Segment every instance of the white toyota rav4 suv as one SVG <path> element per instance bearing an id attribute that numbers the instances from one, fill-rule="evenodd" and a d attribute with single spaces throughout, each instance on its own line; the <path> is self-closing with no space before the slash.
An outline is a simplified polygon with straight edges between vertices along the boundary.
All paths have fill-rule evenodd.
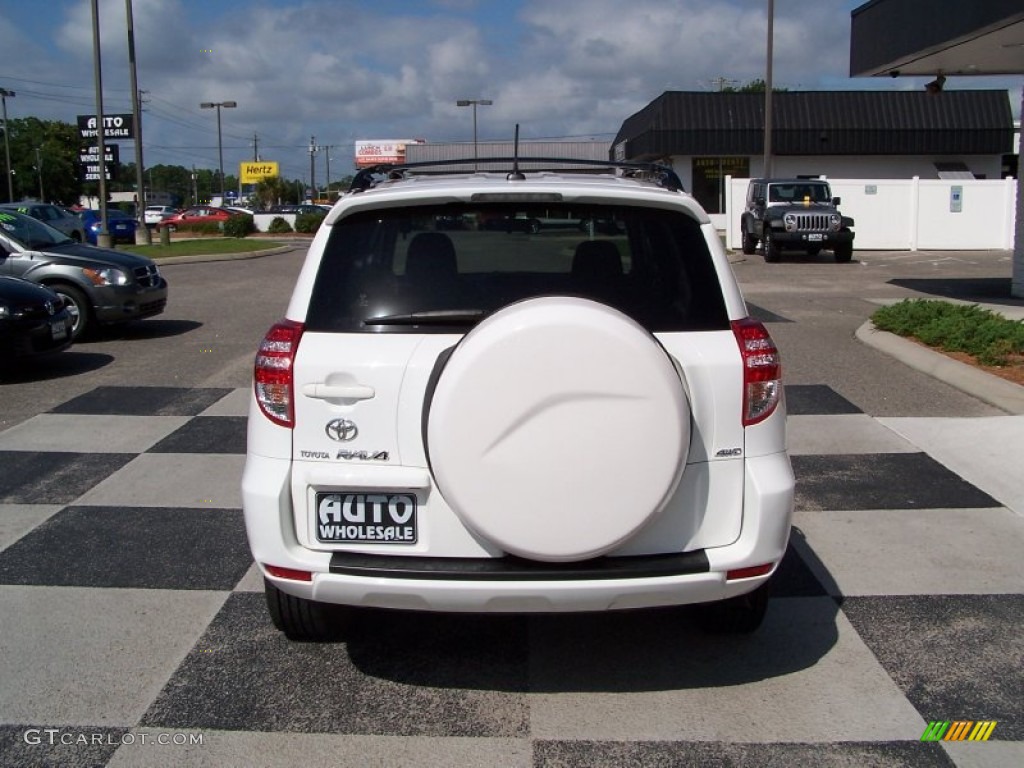
<path id="1" fill-rule="evenodd" d="M 566 171 L 521 172 L 511 160 L 512 172 L 424 173 L 416 166 L 367 168 L 330 212 L 313 240 L 284 319 L 270 329 L 257 352 L 242 491 L 248 543 L 263 575 L 271 619 L 292 640 L 336 638 L 360 607 L 459 612 L 566 612 L 703 604 L 693 615 L 714 629 L 753 632 L 764 617 L 770 579 L 787 550 L 795 482 L 785 444 L 785 410 L 778 351 L 763 325 L 749 316 L 716 230 L 666 167 L 609 166 L 589 174 Z"/>

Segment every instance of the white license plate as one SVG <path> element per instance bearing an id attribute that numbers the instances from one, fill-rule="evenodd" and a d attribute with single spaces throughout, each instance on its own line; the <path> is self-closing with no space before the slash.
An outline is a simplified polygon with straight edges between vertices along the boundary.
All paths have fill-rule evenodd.
<path id="1" fill-rule="evenodd" d="M 808 235 L 808 240 L 813 242 L 816 241 L 822 241 L 824 236 L 820 233 L 812 233 Z"/>
<path id="2" fill-rule="evenodd" d="M 67 334 L 67 326 L 64 320 L 51 322 L 50 327 L 52 339 L 57 340 L 66 338 Z"/>
<path id="3" fill-rule="evenodd" d="M 316 518 L 314 522 L 317 541 L 324 543 L 398 544 L 415 544 L 417 540 L 416 495 L 405 493 L 316 493 Z"/>

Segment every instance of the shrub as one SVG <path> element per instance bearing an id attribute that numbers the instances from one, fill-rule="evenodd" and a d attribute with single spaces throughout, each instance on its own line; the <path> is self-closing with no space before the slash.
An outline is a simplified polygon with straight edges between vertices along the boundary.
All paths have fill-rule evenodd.
<path id="1" fill-rule="evenodd" d="M 914 338 L 927 345 L 951 352 L 962 352 L 973 356 L 983 365 L 1006 365 L 1013 356 L 1024 354 L 1024 322 L 1010 320 L 977 305 L 960 305 L 934 300 L 906 300 L 877 310 L 871 318 L 878 329 Z"/>
<path id="2" fill-rule="evenodd" d="M 247 214 L 238 214 L 233 216 L 223 223 L 223 235 L 226 237 L 243 238 L 256 231 L 254 220 L 252 216 Z"/>
<path id="3" fill-rule="evenodd" d="M 300 214 L 296 216 L 295 231 L 301 233 L 313 233 L 317 231 L 326 214 Z"/>
<path id="4" fill-rule="evenodd" d="M 267 231 L 270 233 L 275 234 L 291 233 L 293 231 L 292 227 L 287 220 L 279 216 L 273 219 L 270 224 Z"/>

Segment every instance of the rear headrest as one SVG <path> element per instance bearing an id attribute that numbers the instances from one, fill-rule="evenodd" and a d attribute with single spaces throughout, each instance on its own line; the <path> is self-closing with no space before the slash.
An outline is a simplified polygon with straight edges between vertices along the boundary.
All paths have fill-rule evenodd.
<path id="1" fill-rule="evenodd" d="M 580 242 L 575 251 L 572 266 L 572 275 L 588 279 L 603 279 L 620 277 L 623 273 L 622 259 L 615 243 L 609 240 L 593 240 Z"/>
<path id="2" fill-rule="evenodd" d="M 407 252 L 405 275 L 415 280 L 434 281 L 453 278 L 457 275 L 457 261 L 453 243 L 447 235 L 437 232 L 422 232 L 415 235 L 410 242 Z"/>

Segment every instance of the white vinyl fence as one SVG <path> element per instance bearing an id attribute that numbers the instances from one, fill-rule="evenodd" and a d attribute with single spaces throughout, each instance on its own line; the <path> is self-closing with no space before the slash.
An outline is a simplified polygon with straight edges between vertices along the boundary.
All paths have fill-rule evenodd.
<path id="1" fill-rule="evenodd" d="M 996 180 L 952 179 L 938 180 L 913 178 L 909 179 L 828 179 L 833 195 L 841 198 L 840 212 L 854 219 L 855 250 L 961 250 L 1013 249 L 1017 181 L 1012 178 Z M 748 179 L 727 177 L 726 213 L 722 219 L 728 249 L 740 248 L 740 218 L 744 210 Z"/>

